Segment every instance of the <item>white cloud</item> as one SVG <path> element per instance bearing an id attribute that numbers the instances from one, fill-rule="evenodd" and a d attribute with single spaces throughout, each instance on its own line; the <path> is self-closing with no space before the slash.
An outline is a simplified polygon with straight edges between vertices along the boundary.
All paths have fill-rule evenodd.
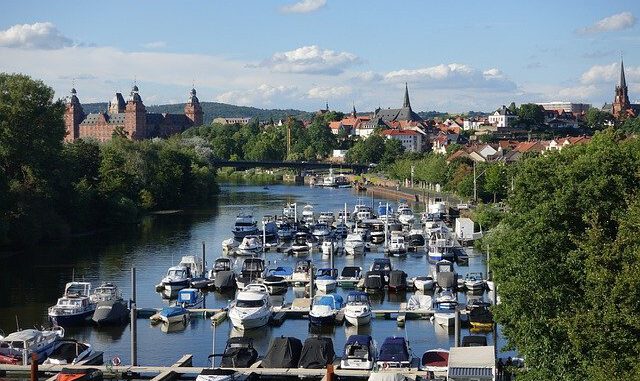
<path id="1" fill-rule="evenodd" d="M 347 52 L 336 52 L 332 50 L 323 49 L 315 45 L 310 46 L 304 46 L 291 51 L 275 53 L 272 57 L 260 63 L 258 66 L 269 68 L 274 72 L 308 74 L 340 74 L 348 67 L 359 62 L 359 58 L 354 54 Z"/>
<path id="2" fill-rule="evenodd" d="M 263 107 L 267 106 L 272 107 L 282 107 L 282 103 L 285 98 L 289 101 L 297 96 L 298 91 L 296 87 L 292 86 L 262 84 L 257 87 L 244 90 L 234 90 L 226 92 L 217 96 L 216 100 L 220 102 L 248 106 L 254 106 Z"/>
<path id="3" fill-rule="evenodd" d="M 380 74 L 373 71 L 366 71 L 364 72 L 357 73 L 350 79 L 360 82 L 374 82 L 381 81 L 384 77 Z"/>
<path id="4" fill-rule="evenodd" d="M 344 97 L 346 95 L 351 94 L 352 90 L 350 86 L 337 86 L 335 87 L 314 87 L 308 90 L 307 96 L 312 99 L 328 99 Z"/>
<path id="5" fill-rule="evenodd" d="M 151 41 L 153 42 L 149 42 L 142 44 L 142 48 L 143 47 L 147 49 L 161 49 L 166 47 L 167 45 L 165 41 Z"/>
<path id="6" fill-rule="evenodd" d="M 59 49 L 73 45 L 73 41 L 69 38 L 65 36 L 57 29 L 53 23 L 49 22 L 39 22 L 32 24 L 20 24 L 14 25 L 6 30 L 0 31 L 0 46 L 4 47 L 30 49 Z"/>
<path id="7" fill-rule="evenodd" d="M 466 64 L 451 63 L 434 66 L 415 69 L 404 69 L 388 72 L 384 77 L 386 82 L 408 82 L 415 86 L 425 87 L 433 89 L 445 89 L 468 88 L 490 89 L 498 91 L 510 91 L 515 90 L 516 86 L 513 82 L 507 79 L 500 70 L 496 68 L 480 71 Z"/>
<path id="8" fill-rule="evenodd" d="M 287 13 L 308 13 L 316 11 L 326 6 L 326 0 L 302 0 L 292 4 L 286 5 L 280 8 L 282 12 Z"/>
<path id="9" fill-rule="evenodd" d="M 621 30 L 633 27 L 636 22 L 636 17 L 632 13 L 627 11 L 628 12 L 623 12 L 603 18 L 592 25 L 579 29 L 577 33 L 584 34 L 588 34 L 604 32 L 611 31 Z"/>
<path id="10" fill-rule="evenodd" d="M 580 81 L 584 84 L 605 83 L 611 84 L 618 81 L 620 73 L 620 67 L 619 63 L 612 63 L 605 65 L 595 65 L 591 67 L 581 75 Z M 640 66 L 631 66 L 625 65 L 625 77 L 628 82 L 640 82 Z"/>

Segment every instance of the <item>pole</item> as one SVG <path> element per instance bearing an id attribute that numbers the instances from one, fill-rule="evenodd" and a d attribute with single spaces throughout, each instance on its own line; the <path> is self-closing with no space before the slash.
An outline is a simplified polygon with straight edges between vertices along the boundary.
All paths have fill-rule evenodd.
<path id="1" fill-rule="evenodd" d="M 137 322 L 136 299 L 136 268 L 132 266 L 131 271 L 131 298 L 130 309 L 131 317 L 130 315 L 131 325 L 131 349 L 131 366 L 138 366 L 137 359 Z"/>
<path id="2" fill-rule="evenodd" d="M 331 242 L 330 251 L 330 266 L 333 272 L 334 266 L 334 245 L 336 242 L 332 240 Z"/>
<path id="3" fill-rule="evenodd" d="M 297 202 L 295 202 L 294 205 L 294 220 L 296 224 L 298 223 L 297 206 Z"/>
<path id="4" fill-rule="evenodd" d="M 343 216 L 345 227 L 347 223 L 347 204 L 345 201 L 344 206 L 344 212 Z"/>
<path id="5" fill-rule="evenodd" d="M 455 310 L 455 338 L 454 336 L 455 347 L 459 347 L 460 345 L 460 313 L 458 308 L 456 305 Z"/>
<path id="6" fill-rule="evenodd" d="M 476 164 L 474 160 L 473 167 L 473 192 L 474 202 L 477 202 L 477 185 L 476 168 Z"/>
<path id="7" fill-rule="evenodd" d="M 387 237 L 388 231 L 388 221 L 389 205 L 387 201 L 386 205 L 385 214 L 385 238 L 384 245 L 386 249 L 388 246 L 388 241 Z"/>
<path id="8" fill-rule="evenodd" d="M 215 368 L 215 340 L 217 323 L 215 322 L 213 322 L 212 327 L 213 325 L 212 342 L 212 355 L 214 355 L 212 358 L 212 368 Z"/>
<path id="9" fill-rule="evenodd" d="M 263 220 L 262 243 L 262 248 L 263 254 L 265 253 L 266 249 L 266 223 L 263 218 Z"/>
<path id="10" fill-rule="evenodd" d="M 35 353 L 31 353 L 30 381 L 37 381 L 38 379 L 37 375 L 38 373 L 38 361 L 37 354 Z"/>
<path id="11" fill-rule="evenodd" d="M 206 275 L 206 252 L 205 241 L 202 241 L 202 263 L 203 261 L 202 275 L 203 279 Z"/>
<path id="12" fill-rule="evenodd" d="M 314 283 L 313 266 L 314 265 L 310 264 L 309 269 L 309 293 L 310 299 L 313 299 L 314 293 Z"/>
<path id="13" fill-rule="evenodd" d="M 412 165 L 411 168 L 411 188 L 414 188 L 414 174 L 415 166 Z"/>

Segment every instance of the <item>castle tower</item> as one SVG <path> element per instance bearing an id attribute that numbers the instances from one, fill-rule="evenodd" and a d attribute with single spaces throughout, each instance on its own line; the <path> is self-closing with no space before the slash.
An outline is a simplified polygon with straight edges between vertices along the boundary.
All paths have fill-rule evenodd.
<path id="1" fill-rule="evenodd" d="M 184 112 L 187 118 L 191 120 L 193 126 L 201 126 L 203 123 L 203 111 L 201 106 L 197 97 L 195 88 L 191 88 L 190 95 L 185 105 Z"/>
<path id="2" fill-rule="evenodd" d="M 139 90 L 136 84 L 134 85 L 130 94 L 129 100 L 127 101 L 125 109 L 125 119 L 124 128 L 129 138 L 136 140 L 147 138 L 146 125 L 146 110 L 139 94 Z"/>
<path id="3" fill-rule="evenodd" d="M 67 142 L 71 142 L 79 138 L 79 126 L 82 121 L 85 117 L 83 109 L 79 101 L 75 88 L 71 88 L 71 94 L 67 101 L 65 108 L 65 112 L 64 117 L 65 122 L 66 134 L 64 140 Z"/>
<path id="4" fill-rule="evenodd" d="M 614 116 L 618 117 L 631 107 L 630 102 L 628 96 L 628 90 L 625 77 L 623 60 L 621 58 L 621 64 L 619 84 L 615 87 L 615 96 L 613 105 L 612 112 Z"/>
<path id="5" fill-rule="evenodd" d="M 126 112 L 125 111 L 126 104 L 123 97 L 121 93 L 117 92 L 114 96 L 114 97 L 109 104 L 108 110 L 109 114 L 114 114 Z"/>

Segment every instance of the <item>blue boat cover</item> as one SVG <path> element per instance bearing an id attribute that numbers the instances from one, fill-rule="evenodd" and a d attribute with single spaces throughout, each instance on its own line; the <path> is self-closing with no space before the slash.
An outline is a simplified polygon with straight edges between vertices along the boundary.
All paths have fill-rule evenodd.
<path id="1" fill-rule="evenodd" d="M 349 302 L 354 301 L 359 301 L 364 302 L 369 300 L 369 296 L 367 293 L 360 291 L 353 291 L 348 293 L 347 297 L 347 301 Z"/>
<path id="2" fill-rule="evenodd" d="M 185 308 L 177 306 L 172 306 L 174 307 L 165 307 L 160 311 L 160 315 L 168 317 L 172 317 L 177 316 L 188 313 L 188 312 Z"/>
<path id="3" fill-rule="evenodd" d="M 337 269 L 325 268 L 321 268 L 317 270 L 316 274 L 316 278 L 319 279 L 333 279 L 337 278 Z"/>
<path id="4" fill-rule="evenodd" d="M 373 340 L 371 336 L 367 335 L 353 335 L 349 336 L 345 344 L 345 347 L 356 343 L 363 346 L 368 345 L 369 345 L 372 340 Z"/>
<path id="5" fill-rule="evenodd" d="M 282 276 L 289 276 L 293 274 L 293 269 L 290 267 L 284 267 L 280 266 L 273 269 L 270 269 L 269 272 L 271 275 Z"/>
<path id="6" fill-rule="evenodd" d="M 178 292 L 178 296 L 177 301 L 179 303 L 185 303 L 191 305 L 197 302 L 198 298 L 198 291 L 194 289 L 183 289 Z"/>
<path id="7" fill-rule="evenodd" d="M 387 337 L 384 342 L 380 349 L 380 353 L 378 357 L 378 361 L 394 361 L 392 362 L 410 361 L 405 339 L 401 337 Z"/>
<path id="8" fill-rule="evenodd" d="M 328 306 L 333 309 L 338 309 L 342 307 L 343 302 L 343 298 L 339 295 L 325 295 L 323 296 L 322 296 L 314 302 L 314 304 L 319 305 L 324 305 Z"/>

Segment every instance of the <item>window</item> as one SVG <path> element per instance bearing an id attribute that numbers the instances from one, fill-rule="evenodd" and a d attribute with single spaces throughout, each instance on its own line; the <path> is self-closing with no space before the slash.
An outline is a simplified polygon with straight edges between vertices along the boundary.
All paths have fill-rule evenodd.
<path id="1" fill-rule="evenodd" d="M 236 307 L 241 308 L 255 308 L 260 307 L 264 305 L 264 301 L 262 300 L 238 300 L 236 303 Z"/>

